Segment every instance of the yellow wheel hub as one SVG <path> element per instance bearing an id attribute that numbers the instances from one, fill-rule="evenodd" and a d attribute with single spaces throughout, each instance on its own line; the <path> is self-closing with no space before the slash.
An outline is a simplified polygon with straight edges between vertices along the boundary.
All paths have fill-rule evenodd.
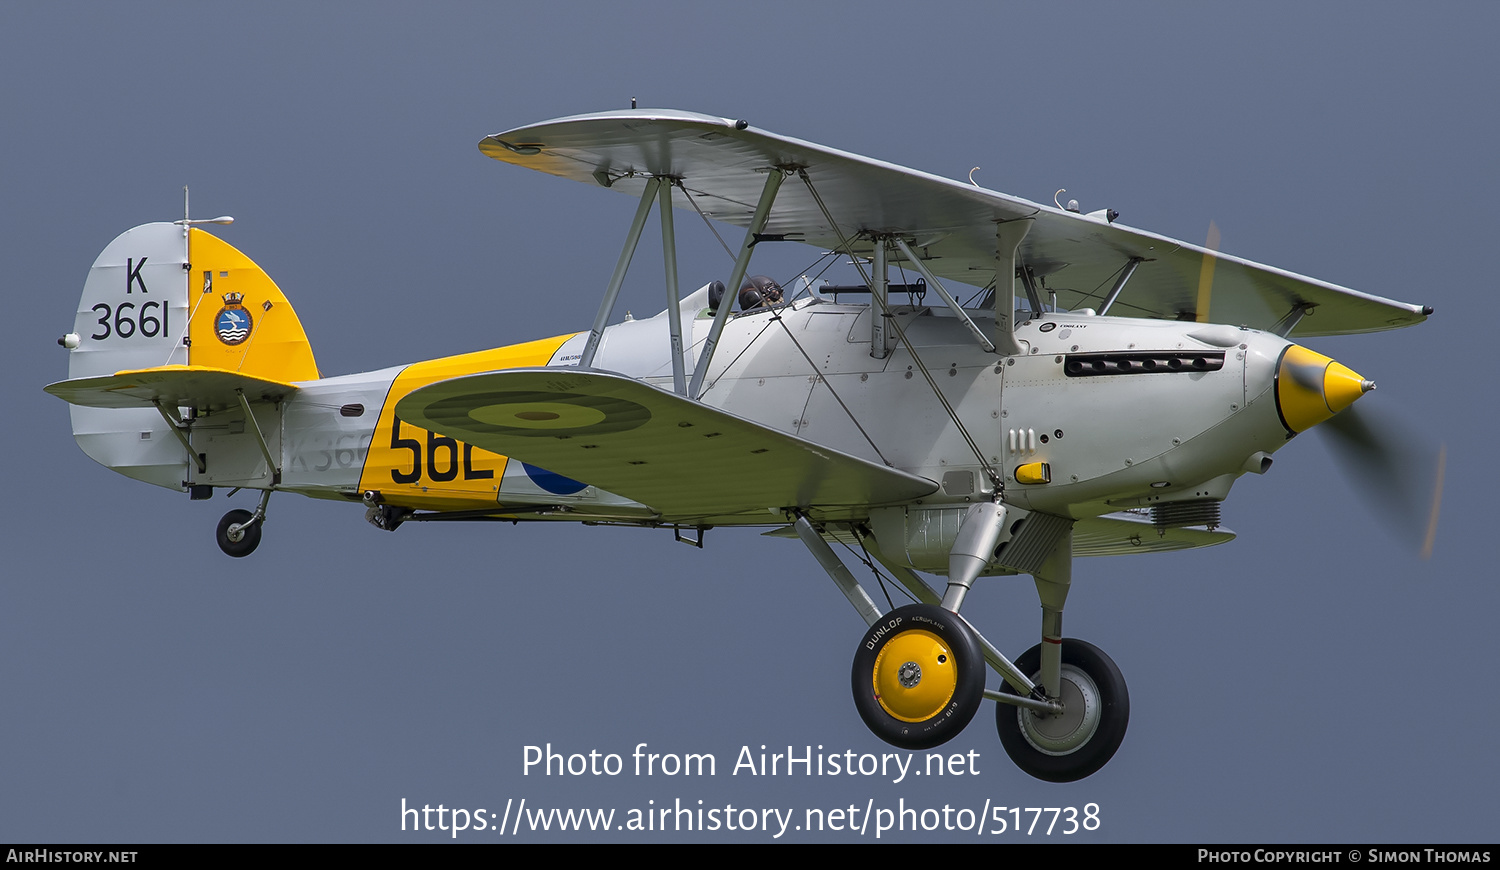
<path id="1" fill-rule="evenodd" d="M 876 658 L 873 670 L 873 686 L 876 697 L 884 710 L 898 720 L 910 723 L 922 722 L 933 718 L 945 709 L 956 691 L 958 674 L 952 651 L 948 645 L 934 633 L 919 628 L 899 633 L 886 643 Z"/>

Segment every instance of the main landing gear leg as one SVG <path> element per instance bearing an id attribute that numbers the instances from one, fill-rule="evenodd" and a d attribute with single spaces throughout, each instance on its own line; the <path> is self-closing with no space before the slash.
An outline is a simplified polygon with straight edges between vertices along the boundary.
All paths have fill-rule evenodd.
<path id="1" fill-rule="evenodd" d="M 1056 544 L 1054 550 L 1034 576 L 1042 606 L 1042 642 L 1018 658 L 1015 665 L 1039 684 L 1048 698 L 1061 702 L 1061 712 L 1043 712 L 1027 706 L 996 705 L 998 735 L 1009 756 L 1025 772 L 1044 781 L 1067 782 L 1083 779 L 1103 767 L 1120 747 L 1128 724 L 1129 704 L 1126 682 L 1114 662 L 1098 648 L 1081 640 L 1063 640 L 1061 633 L 1062 612 L 1071 580 L 1071 531 Z"/>
<path id="2" fill-rule="evenodd" d="M 950 550 L 948 585 L 943 598 L 942 607 L 957 614 L 973 582 L 992 558 L 1005 525 L 1006 509 L 1002 504 L 990 502 L 971 505 Z"/>
<path id="3" fill-rule="evenodd" d="M 953 608 L 926 603 L 903 606 L 883 615 L 833 552 L 825 540 L 804 515 L 795 523 L 798 534 L 870 627 L 859 644 L 851 671 L 851 688 L 857 711 L 870 730 L 886 742 L 903 749 L 918 750 L 934 747 L 956 736 L 972 719 L 984 699 L 985 657 L 974 632 Z M 986 562 L 981 558 L 961 583 L 964 592 Z M 994 543 L 984 544 L 982 534 L 974 540 L 985 555 L 993 551 Z"/>
<path id="4" fill-rule="evenodd" d="M 240 509 L 228 511 L 221 519 L 217 527 L 216 538 L 219 547 L 226 554 L 236 558 L 247 556 L 257 548 L 261 538 L 261 529 L 266 517 L 266 511 L 271 491 L 265 490 L 254 513 Z"/>

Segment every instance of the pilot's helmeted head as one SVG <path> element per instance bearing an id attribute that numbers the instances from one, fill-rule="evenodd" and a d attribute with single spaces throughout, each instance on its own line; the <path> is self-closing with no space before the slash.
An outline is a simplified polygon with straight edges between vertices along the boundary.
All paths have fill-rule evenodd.
<path id="1" fill-rule="evenodd" d="M 768 307 L 780 303 L 783 299 L 782 288 L 771 278 L 762 275 L 750 276 L 739 291 L 739 303 L 742 311 L 746 311 L 761 307 Z"/>

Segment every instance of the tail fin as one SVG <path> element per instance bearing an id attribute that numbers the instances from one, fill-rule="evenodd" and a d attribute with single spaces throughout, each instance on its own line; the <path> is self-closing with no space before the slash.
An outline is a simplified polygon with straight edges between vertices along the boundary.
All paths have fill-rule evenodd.
<path id="1" fill-rule="evenodd" d="M 317 379 L 319 375 L 313 352 L 295 311 L 272 279 L 253 261 L 231 245 L 196 227 L 189 231 L 187 268 L 189 277 L 188 304 L 193 307 L 188 334 L 188 363 L 195 367 L 204 366 L 285 382 Z"/>
<path id="2" fill-rule="evenodd" d="M 167 223 L 153 223 L 130 229 L 113 240 L 96 259 L 86 280 L 76 316 L 74 331 L 79 340 L 69 357 L 69 379 L 102 376 L 122 370 L 188 363 L 187 330 L 187 239 L 184 228 Z"/>
<path id="3" fill-rule="evenodd" d="M 118 372 L 169 366 L 218 369 L 281 382 L 316 379 L 319 375 L 313 353 L 295 311 L 269 276 L 236 248 L 201 230 L 168 223 L 153 223 L 130 229 L 112 241 L 96 259 L 86 281 L 75 319 L 76 345 L 70 353 L 69 380 L 104 377 Z M 187 454 L 155 409 L 82 407 L 71 407 L 74 437 L 88 456 L 124 475 L 178 490 L 188 481 Z"/>

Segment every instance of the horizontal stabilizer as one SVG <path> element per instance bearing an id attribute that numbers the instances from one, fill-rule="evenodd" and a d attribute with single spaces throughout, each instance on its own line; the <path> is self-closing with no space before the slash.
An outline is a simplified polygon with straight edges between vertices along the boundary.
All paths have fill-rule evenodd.
<path id="1" fill-rule="evenodd" d="M 400 401 L 395 412 L 402 421 L 541 467 L 651 506 L 667 521 L 804 508 L 902 503 L 936 491 L 934 482 L 783 433 L 621 375 L 554 368 L 510 370 L 450 379 L 412 392 Z M 766 515 L 767 522 L 781 521 L 783 517 Z"/>
<path id="2" fill-rule="evenodd" d="M 239 406 L 238 392 L 242 391 L 248 401 L 279 401 L 297 390 L 294 385 L 210 367 L 173 365 L 154 368 L 118 372 L 108 376 L 72 379 L 45 386 L 46 391 L 74 405 L 102 408 L 149 408 L 156 405 L 166 408 L 193 407 L 207 411 Z"/>

